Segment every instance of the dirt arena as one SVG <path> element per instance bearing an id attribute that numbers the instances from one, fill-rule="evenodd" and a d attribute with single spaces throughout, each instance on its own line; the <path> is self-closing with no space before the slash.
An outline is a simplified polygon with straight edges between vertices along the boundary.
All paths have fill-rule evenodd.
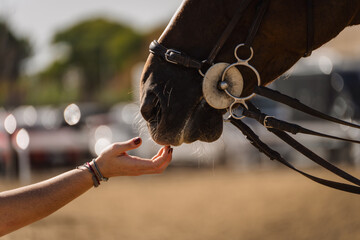
<path id="1" fill-rule="evenodd" d="M 56 240 L 71 239 L 78 240 L 101 239 L 157 240 L 168 239 L 176 240 L 197 239 L 240 239 L 244 240 L 267 239 L 323 239 L 332 240 L 347 239 L 351 240 L 360 239 L 360 200 L 358 196 L 323 187 L 287 169 L 246 173 L 225 170 L 215 166 L 213 169 L 168 169 L 164 174 L 157 176 L 125 177 L 112 179 L 97 189 L 92 189 L 48 218 L 3 237 L 4 240 Z M 355 176 L 360 176 L 360 171 L 350 170 Z M 0 190 L 4 190 L 14 185 L 2 185 Z M 325 176 L 322 171 L 317 170 L 311 172 Z"/>

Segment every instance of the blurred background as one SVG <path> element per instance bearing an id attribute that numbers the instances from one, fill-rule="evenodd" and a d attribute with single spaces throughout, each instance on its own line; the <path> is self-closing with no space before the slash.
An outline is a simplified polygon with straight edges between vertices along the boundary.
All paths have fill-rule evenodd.
<path id="1" fill-rule="evenodd" d="M 116 141 L 123 141 L 139 135 L 144 139 L 142 147 L 132 152 L 143 157 L 152 157 L 160 147 L 152 142 L 139 114 L 138 93 L 138 83 L 150 42 L 158 38 L 181 1 L 151 0 L 56 1 L 50 0 L 0 0 L 0 172 L 1 190 L 38 181 L 72 168 L 94 157 L 109 144 Z M 285 171 L 251 146 L 238 130 L 225 122 L 224 133 L 219 140 L 211 144 L 196 143 L 175 148 L 173 162 L 165 175 L 158 177 L 141 177 L 115 181 L 113 188 L 109 186 L 100 191 L 109 199 L 120 185 L 129 202 L 139 199 L 147 199 L 148 207 L 159 202 L 163 197 L 175 205 L 165 205 L 173 210 L 150 212 L 145 207 L 135 211 L 141 218 L 129 222 L 129 215 L 114 215 L 110 208 L 103 211 L 106 215 L 92 216 L 130 224 L 120 230 L 112 224 L 101 225 L 108 233 L 108 239 L 116 239 L 119 235 L 135 239 L 185 239 L 221 239 L 223 233 L 231 239 L 241 236 L 245 239 L 264 239 L 263 234 L 270 239 L 285 239 L 290 233 L 296 239 L 306 239 L 310 236 L 331 239 L 360 239 L 360 219 L 352 214 L 360 208 L 358 201 L 346 194 L 324 188 Z M 338 37 L 314 52 L 311 57 L 301 60 L 282 77 L 271 86 L 325 113 L 354 122 L 360 122 L 360 27 L 346 28 Z M 94 234 L 99 237 L 105 235 L 105 230 L 93 230 L 93 235 L 84 229 L 96 222 L 82 222 L 87 216 L 85 210 L 75 217 L 72 212 L 80 207 L 73 204 L 55 216 L 10 235 L 4 239 L 48 239 L 49 234 L 74 239 L 91 239 Z M 323 219 L 329 219 L 329 212 L 320 206 L 309 218 L 303 211 L 300 218 L 294 219 L 280 205 L 272 206 L 281 213 L 276 218 L 264 201 L 274 201 L 274 195 L 287 198 L 293 195 L 292 210 L 315 208 L 294 200 L 301 196 L 311 197 L 316 195 L 318 205 L 330 198 L 335 200 L 329 205 L 347 201 L 348 208 L 332 214 L 342 218 L 341 227 L 351 221 L 351 228 L 344 233 L 333 226 L 321 228 L 317 224 Z M 341 165 L 352 172 L 359 173 L 360 161 L 360 145 L 298 135 L 299 140 L 333 163 Z M 261 98 L 255 98 L 256 103 L 262 106 L 265 112 L 325 133 L 348 138 L 360 139 L 360 131 L 347 128 L 317 120 Z M 291 162 L 305 169 L 323 174 L 313 164 L 272 136 L 254 122 L 245 120 L 269 144 L 278 150 Z M 171 231 L 156 228 L 154 223 L 149 225 L 144 236 L 135 232 L 139 227 L 159 220 L 158 215 L 169 220 L 161 220 Z M 250 202 L 259 204 L 243 214 L 232 211 L 237 200 L 242 206 Z M 66 235 L 67 222 L 79 233 L 76 238 Z M 111 203 L 123 213 L 127 210 L 126 202 Z M 288 232 L 279 226 L 294 220 Z M 181 228 L 191 227 L 193 235 L 186 235 Z M 245 189 L 253 198 L 235 193 Z M 90 202 L 97 198 L 94 194 L 89 194 L 85 201 Z M 246 220 L 251 226 L 237 228 L 236 223 L 245 224 Z M 307 229 L 306 220 L 317 227 Z M 304 231 L 297 229 L 296 222 L 303 225 Z M 184 216 L 174 210 L 179 206 L 179 212 L 190 212 Z M 258 224 L 263 231 L 255 234 Z M 159 186 L 167 191 L 156 191 Z M 139 209 L 136 204 L 131 210 Z M 193 209 L 195 217 L 191 222 Z M 164 186 L 164 178 L 169 184 Z M 321 191 L 321 197 L 315 194 Z"/>

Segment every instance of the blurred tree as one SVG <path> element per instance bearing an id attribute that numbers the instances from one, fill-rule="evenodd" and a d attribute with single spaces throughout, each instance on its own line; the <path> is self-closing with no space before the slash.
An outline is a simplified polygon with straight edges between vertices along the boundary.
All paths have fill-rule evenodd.
<path id="1" fill-rule="evenodd" d="M 6 95 L 3 100 L 5 101 L 5 105 L 10 106 L 16 105 L 19 98 L 16 93 L 15 86 L 14 82 L 17 80 L 20 74 L 21 67 L 23 60 L 29 56 L 31 52 L 30 44 L 29 44 L 28 40 L 19 38 L 14 35 L 10 30 L 6 23 L 0 21 L 0 82 L 5 90 Z"/>
<path id="2" fill-rule="evenodd" d="M 66 73 L 66 69 L 78 69 L 83 79 L 81 83 L 81 100 L 93 100 L 98 95 L 100 90 L 121 71 L 126 67 L 129 60 L 138 53 L 142 42 L 142 36 L 130 28 L 121 24 L 104 19 L 100 18 L 96 19 L 91 19 L 77 24 L 63 31 L 57 33 L 53 39 L 53 43 L 58 44 L 65 44 L 69 47 L 69 51 L 65 58 L 61 61 L 56 62 L 45 71 L 43 76 L 52 77 L 59 80 L 59 74 L 63 78 Z M 130 81 L 130 79 L 120 79 L 123 81 Z"/>

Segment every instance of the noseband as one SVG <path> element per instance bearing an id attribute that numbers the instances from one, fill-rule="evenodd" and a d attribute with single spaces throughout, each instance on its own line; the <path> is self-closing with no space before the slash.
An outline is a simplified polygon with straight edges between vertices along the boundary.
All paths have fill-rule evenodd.
<path id="1" fill-rule="evenodd" d="M 223 32 L 206 60 L 200 61 L 174 49 L 169 49 L 159 43 L 155 40 L 151 43 L 149 49 L 152 54 L 159 56 L 170 63 L 180 65 L 189 68 L 197 69 L 203 77 L 203 94 L 205 99 L 209 105 L 217 109 L 228 109 L 230 116 L 226 121 L 230 122 L 235 126 L 243 133 L 253 146 L 266 155 L 272 160 L 276 160 L 281 163 L 308 178 L 323 185 L 351 193 L 360 194 L 360 180 L 338 168 L 316 154 L 298 142 L 285 132 L 294 134 L 301 133 L 345 141 L 360 144 L 360 140 L 346 139 L 321 133 L 304 128 L 298 125 L 283 121 L 263 113 L 252 103 L 249 100 L 256 95 L 258 95 L 289 106 L 305 113 L 321 119 L 360 129 L 358 125 L 335 118 L 320 112 L 303 104 L 298 100 L 285 95 L 277 91 L 262 86 L 261 79 L 258 72 L 249 62 L 253 56 L 253 50 L 251 46 L 260 26 L 269 4 L 270 0 L 259 0 L 255 18 L 250 28 L 245 42 L 236 46 L 234 53 L 237 62 L 231 64 L 227 63 L 213 63 L 216 57 L 242 17 L 245 10 L 253 0 L 243 0 L 240 6 Z M 245 117 L 255 119 L 269 131 L 311 160 L 352 184 L 341 183 L 316 177 L 306 173 L 296 168 L 287 161 L 277 152 L 264 143 L 245 123 L 240 120 Z M 307 0 L 307 39 L 306 50 L 304 57 L 310 56 L 313 49 L 313 4 L 312 0 Z M 244 83 L 242 74 L 238 68 L 246 68 L 254 74 L 257 84 L 250 95 L 246 96 L 241 96 Z M 250 53 L 249 57 L 245 59 L 241 59 L 237 53 L 240 48 L 247 48 Z M 237 115 L 234 110 L 238 107 L 242 110 L 241 116 Z"/>

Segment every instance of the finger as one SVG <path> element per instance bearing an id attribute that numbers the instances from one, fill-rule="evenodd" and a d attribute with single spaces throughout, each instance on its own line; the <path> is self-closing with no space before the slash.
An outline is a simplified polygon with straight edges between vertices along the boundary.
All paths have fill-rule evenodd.
<path id="1" fill-rule="evenodd" d="M 152 159 L 146 159 L 136 156 L 127 155 L 126 157 L 137 166 L 134 170 L 135 171 L 140 171 L 146 173 L 153 171 L 160 168 L 166 161 L 170 161 L 171 160 L 172 152 L 172 148 L 168 147 L 163 147 L 160 151 L 162 154 Z"/>
<path id="2" fill-rule="evenodd" d="M 134 149 L 138 148 L 141 145 L 142 141 L 140 137 L 136 137 L 136 138 L 131 139 L 125 142 L 119 142 L 112 144 L 113 149 L 115 150 L 116 154 L 118 154 Z"/>
<path id="3" fill-rule="evenodd" d="M 161 173 L 168 167 L 171 162 L 172 158 L 172 154 L 169 154 L 165 160 L 160 166 L 154 173 Z"/>
<path id="4" fill-rule="evenodd" d="M 163 153 L 165 149 L 165 147 L 163 147 L 159 149 L 158 153 L 151 158 L 153 160 L 163 154 Z"/>
<path id="5" fill-rule="evenodd" d="M 165 151 L 166 151 L 171 147 L 169 146 L 164 146 L 164 148 L 163 146 L 153 158 L 152 156 L 152 160 L 153 160 L 158 157 L 162 155 L 164 152 Z"/>
<path id="6" fill-rule="evenodd" d="M 157 158 L 153 160 L 154 166 L 155 164 L 155 169 L 164 169 L 169 165 L 171 160 L 172 160 L 172 156 L 173 148 L 171 148 L 169 147 L 162 155 Z"/>
<path id="7" fill-rule="evenodd" d="M 169 165 L 171 161 L 172 157 L 171 153 L 163 157 L 158 158 L 154 164 L 154 168 L 150 169 L 147 169 L 143 171 L 143 174 L 159 174 L 163 172 Z"/>
<path id="8" fill-rule="evenodd" d="M 172 154 L 168 154 L 164 156 L 161 156 L 154 161 L 150 161 L 146 159 L 139 159 L 137 160 L 145 161 L 144 164 L 145 162 L 147 166 L 141 169 L 133 169 L 131 175 L 135 176 L 139 175 L 148 174 L 157 174 L 161 173 L 167 168 L 170 163 L 172 158 L 171 155 Z"/>

